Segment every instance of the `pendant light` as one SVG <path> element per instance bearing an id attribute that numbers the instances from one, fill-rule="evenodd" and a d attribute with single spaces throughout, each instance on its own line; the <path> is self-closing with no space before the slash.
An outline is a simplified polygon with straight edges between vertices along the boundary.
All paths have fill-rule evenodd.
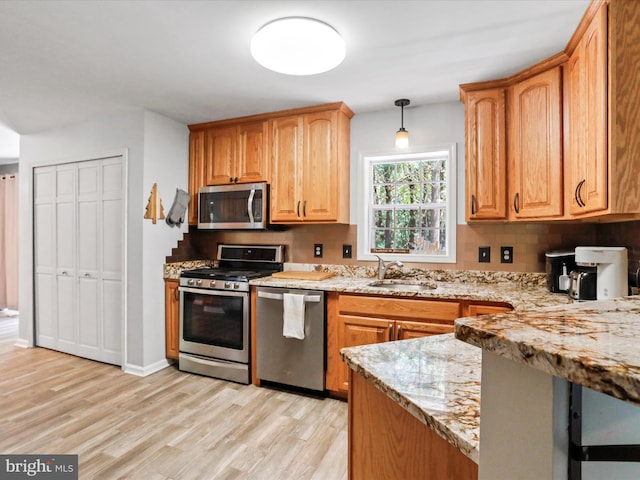
<path id="1" fill-rule="evenodd" d="M 252 56 L 261 66 L 276 72 L 291 75 L 311 75 L 326 72 L 338 66 L 344 60 L 346 52 L 344 40 L 334 28 L 323 22 L 312 18 L 300 17 L 287 17 L 274 20 L 261 27 L 252 38 L 250 47 Z"/>
<path id="2" fill-rule="evenodd" d="M 410 99 L 399 99 L 394 102 L 396 107 L 397 106 L 401 107 L 401 125 L 400 129 L 396 133 L 396 148 L 404 148 L 408 147 L 409 141 L 409 132 L 404 128 L 403 121 L 404 107 L 410 104 Z"/>

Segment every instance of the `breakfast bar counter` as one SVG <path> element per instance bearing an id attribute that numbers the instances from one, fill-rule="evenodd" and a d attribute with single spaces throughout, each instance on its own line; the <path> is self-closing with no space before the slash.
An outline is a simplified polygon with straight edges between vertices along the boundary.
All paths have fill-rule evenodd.
<path id="1" fill-rule="evenodd" d="M 419 420 L 461 451 L 466 456 L 477 463 L 479 448 L 480 384 L 481 350 L 454 339 L 453 333 L 407 340 L 341 349 L 341 357 L 350 368 L 370 382 Z"/>

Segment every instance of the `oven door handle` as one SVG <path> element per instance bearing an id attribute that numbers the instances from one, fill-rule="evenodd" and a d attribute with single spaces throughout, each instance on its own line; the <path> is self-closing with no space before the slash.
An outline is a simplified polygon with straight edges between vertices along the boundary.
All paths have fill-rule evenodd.
<path id="1" fill-rule="evenodd" d="M 255 194 L 255 190 L 253 187 L 250 192 L 248 199 L 247 210 L 249 218 L 250 223 L 254 223 L 253 206 L 254 198 Z"/>
<path id="2" fill-rule="evenodd" d="M 225 290 L 214 289 L 200 288 L 194 288 L 181 286 L 177 288 L 181 292 L 198 294 L 202 295 L 221 296 L 243 296 L 248 294 L 248 292 L 240 292 Z"/>
<path id="3" fill-rule="evenodd" d="M 257 295 L 262 298 L 277 300 L 283 300 L 283 294 L 279 294 L 259 291 Z M 310 302 L 317 303 L 321 301 L 321 296 L 317 295 L 304 295 L 304 302 Z"/>

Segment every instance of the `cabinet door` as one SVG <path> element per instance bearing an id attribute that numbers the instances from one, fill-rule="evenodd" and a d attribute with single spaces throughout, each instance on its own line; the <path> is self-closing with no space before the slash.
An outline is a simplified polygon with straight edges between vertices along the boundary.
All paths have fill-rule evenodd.
<path id="1" fill-rule="evenodd" d="M 466 204 L 465 208 L 467 220 L 486 219 L 506 219 L 506 127 L 505 92 L 503 88 L 469 92 L 466 95 L 465 113 L 466 129 Z"/>
<path id="2" fill-rule="evenodd" d="M 404 321 L 396 321 L 396 331 L 395 338 L 398 340 L 402 340 L 427 336 L 451 333 L 454 331 L 454 327 L 453 323 L 447 324 L 419 322 Z"/>
<path id="3" fill-rule="evenodd" d="M 269 123 L 261 121 L 252 123 L 239 124 L 237 128 L 237 156 L 234 177 L 238 179 L 236 183 L 244 183 L 261 182 L 267 180 L 267 141 L 268 135 L 267 128 Z"/>
<path id="4" fill-rule="evenodd" d="M 337 323 L 338 329 L 338 351 L 345 347 L 355 346 L 385 342 L 393 339 L 393 333 L 395 325 L 393 320 L 383 320 L 374 318 L 345 315 L 338 315 Z M 341 362 L 338 376 L 340 388 L 345 391 L 348 390 L 348 373 L 349 369 L 345 363 Z"/>
<path id="5" fill-rule="evenodd" d="M 297 222 L 302 220 L 302 211 L 300 186 L 299 179 L 302 174 L 302 124 L 299 116 L 277 118 L 270 122 L 271 158 L 271 222 Z"/>
<path id="6" fill-rule="evenodd" d="M 561 137 L 561 71 L 559 66 L 514 85 L 511 90 L 509 157 L 510 195 L 510 218 L 515 219 L 549 218 L 563 216 L 562 150 Z"/>
<path id="7" fill-rule="evenodd" d="M 165 326 L 166 348 L 166 357 L 172 359 L 178 360 L 179 348 L 179 281 L 167 279 L 165 282 Z"/>
<path id="8" fill-rule="evenodd" d="M 235 173 L 236 149 L 236 126 L 224 127 L 212 128 L 205 131 L 205 158 L 206 185 L 216 185 L 234 183 Z"/>
<path id="9" fill-rule="evenodd" d="M 303 126 L 304 130 L 303 139 L 303 165 L 301 170 L 302 178 L 302 215 L 306 221 L 337 221 L 338 197 L 338 152 L 336 127 L 337 123 L 337 112 L 320 112 L 303 116 Z"/>
<path id="10" fill-rule="evenodd" d="M 606 5 L 602 5 L 568 62 L 565 71 L 568 113 L 566 170 L 567 178 L 566 188 L 570 214 L 575 215 L 606 209 L 608 205 L 607 183 L 607 58 Z"/>
<path id="11" fill-rule="evenodd" d="M 189 192 L 190 198 L 188 210 L 188 221 L 189 225 L 197 225 L 198 221 L 198 191 L 200 187 L 205 185 L 204 178 L 204 145 L 205 131 L 193 131 L 190 135 L 189 170 Z"/>

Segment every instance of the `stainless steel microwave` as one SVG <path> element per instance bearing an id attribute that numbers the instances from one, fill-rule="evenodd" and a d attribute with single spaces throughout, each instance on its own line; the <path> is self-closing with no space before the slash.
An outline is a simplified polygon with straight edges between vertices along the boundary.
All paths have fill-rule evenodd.
<path id="1" fill-rule="evenodd" d="M 252 229 L 257 230 L 268 228 L 268 185 L 264 183 L 253 183 L 251 184 L 237 184 L 201 187 L 199 193 L 198 228 L 216 230 Z"/>

